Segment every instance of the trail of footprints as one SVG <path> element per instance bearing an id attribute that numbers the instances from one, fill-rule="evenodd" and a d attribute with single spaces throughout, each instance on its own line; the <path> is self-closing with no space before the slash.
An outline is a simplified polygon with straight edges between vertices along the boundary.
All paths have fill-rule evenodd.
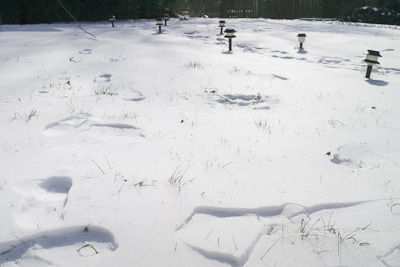
<path id="1" fill-rule="evenodd" d="M 115 135 L 143 136 L 142 129 L 138 128 L 133 125 L 124 123 L 114 122 L 107 122 L 100 120 L 94 119 L 91 114 L 75 114 L 50 123 L 44 127 L 43 133 L 46 135 L 62 135 L 77 132 L 82 132 L 91 131 L 105 133 Z M 112 92 L 111 78 L 112 74 L 101 72 L 92 80 L 98 86 L 99 94 L 106 94 Z M 128 90 L 121 93 L 121 97 L 126 101 L 137 102 L 144 100 L 145 98 L 139 90 Z M 92 49 L 84 49 L 78 52 L 83 55 L 89 55 L 92 53 Z M 113 62 L 118 61 L 110 58 L 107 58 L 106 62 Z"/>

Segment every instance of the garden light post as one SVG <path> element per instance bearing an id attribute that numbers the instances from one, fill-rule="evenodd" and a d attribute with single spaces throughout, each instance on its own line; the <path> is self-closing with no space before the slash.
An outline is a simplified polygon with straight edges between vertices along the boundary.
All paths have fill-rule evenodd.
<path id="1" fill-rule="evenodd" d="M 109 18 L 109 22 L 111 22 L 112 26 L 113 27 L 114 27 L 114 23 L 116 20 L 115 16 L 114 15 L 110 15 Z"/>
<path id="2" fill-rule="evenodd" d="M 298 40 L 300 44 L 300 49 L 303 49 L 303 44 L 305 41 L 305 37 L 307 37 L 306 34 L 299 34 L 297 35 L 298 39 Z"/>
<path id="3" fill-rule="evenodd" d="M 224 37 L 229 39 L 229 52 L 233 51 L 232 50 L 232 38 L 233 38 L 237 37 L 233 34 L 236 32 L 234 29 L 226 29 L 224 32 L 227 34 Z"/>
<path id="4" fill-rule="evenodd" d="M 372 67 L 376 64 L 381 64 L 377 61 L 378 59 L 378 57 L 382 57 L 378 51 L 370 50 L 368 50 L 368 54 L 366 56 L 365 62 L 368 64 L 366 76 L 365 77 L 369 79 L 372 71 Z"/>
<path id="5" fill-rule="evenodd" d="M 168 14 L 164 14 L 164 17 L 163 18 L 165 22 L 165 26 L 167 26 L 167 22 L 169 19 L 169 15 Z"/>
<path id="6" fill-rule="evenodd" d="M 226 22 L 222 20 L 220 21 L 219 22 L 219 26 L 221 29 L 220 33 L 222 36 L 223 32 L 223 28 L 225 27 Z"/>
<path id="7" fill-rule="evenodd" d="M 159 27 L 159 34 L 161 34 L 162 33 L 161 28 L 163 24 L 163 19 L 159 18 L 160 19 L 156 19 L 156 25 L 160 26 Z"/>

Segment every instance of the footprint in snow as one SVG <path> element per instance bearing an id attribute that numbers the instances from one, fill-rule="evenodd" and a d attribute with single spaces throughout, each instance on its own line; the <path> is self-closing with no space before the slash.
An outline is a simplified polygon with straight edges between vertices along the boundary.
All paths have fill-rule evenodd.
<path id="1" fill-rule="evenodd" d="M 105 58 L 102 59 L 103 62 L 113 63 L 118 61 L 118 59 L 105 57 Z"/>
<path id="2" fill-rule="evenodd" d="M 59 221 L 64 219 L 69 192 L 72 186 L 72 179 L 69 177 L 59 176 L 55 176 L 42 180 L 27 181 L 16 187 L 17 191 L 21 197 L 20 202 L 17 206 L 17 208 L 15 216 L 17 220 L 16 221 L 24 227 L 36 229 L 41 227 L 59 223 Z"/>
<path id="3" fill-rule="evenodd" d="M 88 55 L 92 53 L 92 49 L 84 49 L 80 51 L 79 50 L 79 54 Z"/>
<path id="4" fill-rule="evenodd" d="M 337 149 L 337 153 L 334 153 L 331 162 L 335 164 L 345 166 L 354 169 L 367 169 L 367 170 L 379 168 L 392 169 L 399 170 L 400 166 L 400 158 L 397 152 L 399 148 L 391 146 L 385 145 L 364 144 L 360 143 L 352 143 L 341 146 Z"/>
<path id="5" fill-rule="evenodd" d="M 89 123 L 89 119 L 87 119 L 91 116 L 87 114 L 77 114 L 60 120 L 49 124 L 45 127 L 44 132 L 47 135 L 58 135 L 73 131 L 80 129 L 86 129 L 88 128 L 84 126 Z"/>
<path id="6" fill-rule="evenodd" d="M 125 93 L 124 92 L 123 99 L 127 101 L 131 101 L 136 102 L 144 100 L 145 98 L 140 91 L 136 90 L 131 90 L 133 91 L 129 91 Z"/>
<path id="7" fill-rule="evenodd" d="M 260 53 L 262 52 L 260 51 L 264 49 L 260 47 L 256 47 L 248 44 L 238 44 L 237 47 L 241 48 L 245 51 L 243 52 Z"/>
<path id="8" fill-rule="evenodd" d="M 111 79 L 110 79 L 112 75 L 110 74 L 101 74 L 97 76 L 94 80 L 95 83 L 105 83 L 110 82 Z"/>
<path id="9" fill-rule="evenodd" d="M 176 230 L 178 236 L 182 243 L 194 251 L 211 260 L 234 266 L 254 266 L 270 264 L 280 266 L 324 266 L 337 259 L 337 233 L 327 231 L 333 226 L 328 222 L 334 208 L 337 215 L 342 211 L 347 214 L 348 209 L 352 209 L 365 211 L 370 209 L 370 202 L 357 202 L 355 203 L 329 203 L 306 207 L 295 204 L 285 204 L 277 206 L 269 206 L 253 208 L 229 208 L 206 206 L 195 207 L 192 213 Z M 349 266 L 382 266 L 380 261 L 368 251 L 364 251 L 362 247 L 356 242 L 343 242 L 341 258 Z M 387 202 L 377 202 L 373 204 L 383 208 Z M 390 254 L 390 261 L 395 260 L 394 256 Z M 358 220 L 357 216 L 349 219 Z M 326 220 L 320 219 L 326 216 Z M 324 238 L 315 238 L 315 236 Z"/>
<path id="10" fill-rule="evenodd" d="M 89 131 L 94 133 L 105 133 L 116 136 L 144 136 L 141 129 L 130 124 L 122 123 L 105 122 L 97 121 L 90 119 L 90 115 L 86 114 L 77 114 L 79 115 L 74 115 L 49 124 L 44 128 L 44 134 L 50 136 L 61 136 L 66 134 L 70 134 L 76 132 L 85 132 Z M 131 101 L 139 101 L 142 99 L 125 99 Z"/>
<path id="11" fill-rule="evenodd" d="M 13 263 L 19 266 L 63 266 L 67 262 L 79 262 L 83 265 L 93 265 L 89 262 L 85 262 L 85 258 L 90 261 L 90 257 L 100 254 L 105 255 L 114 251 L 118 248 L 118 244 L 115 242 L 113 234 L 107 229 L 97 226 L 76 226 L 43 231 L 27 236 L 0 243 L 0 265 Z"/>
<path id="12" fill-rule="evenodd" d="M 222 97 L 219 102 L 221 103 L 228 104 L 235 104 L 239 106 L 247 106 L 252 104 L 264 102 L 264 101 L 261 96 L 262 95 L 257 95 L 249 94 L 251 95 L 237 94 L 227 94 Z"/>
<path id="13" fill-rule="evenodd" d="M 323 57 L 319 59 L 318 63 L 327 64 L 341 64 L 343 60 L 342 58 L 336 57 Z"/>
<path id="14" fill-rule="evenodd" d="M 234 105 L 243 107 L 250 106 L 254 106 L 255 109 L 270 109 L 270 108 L 269 104 L 273 104 L 278 102 L 278 100 L 274 99 L 269 96 L 263 96 L 259 94 L 226 94 L 222 96 L 216 95 L 217 99 L 218 102 L 227 105 Z"/>

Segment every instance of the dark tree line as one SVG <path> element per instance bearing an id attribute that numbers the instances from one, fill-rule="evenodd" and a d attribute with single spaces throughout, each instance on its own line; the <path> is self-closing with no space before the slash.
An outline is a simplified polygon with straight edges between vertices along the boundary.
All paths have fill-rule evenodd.
<path id="1" fill-rule="evenodd" d="M 379 24 L 387 24 L 400 25 L 400 0 L 323 0 L 322 11 L 322 17 L 328 17 L 337 18 L 344 21 L 361 22 Z"/>
<path id="2" fill-rule="evenodd" d="M 321 8 L 322 16 L 325 17 L 340 18 L 348 14 L 357 8 L 368 6 L 380 8 L 385 9 L 391 9 L 400 12 L 400 0 L 321 0 Z"/>
<path id="3" fill-rule="evenodd" d="M 377 7 L 383 9 L 391 9 L 400 12 L 400 0 L 216 0 L 188 0 L 189 12 L 191 16 L 198 16 L 207 15 L 213 17 L 254 17 L 277 18 L 294 18 L 309 17 L 332 18 L 341 18 L 354 10 L 354 9 L 366 6 Z"/>
<path id="4" fill-rule="evenodd" d="M 68 22 L 73 21 L 58 2 L 60 1 L 78 21 L 99 21 L 106 20 L 109 15 L 115 15 L 117 19 L 156 18 L 162 16 L 165 12 L 171 15 L 184 13 L 192 16 L 198 16 L 207 15 L 211 17 L 250 17 L 283 18 L 288 19 L 305 17 L 338 18 L 348 17 L 358 8 L 365 6 L 370 6 L 393 11 L 400 13 L 400 0 L 0 0 L 0 23 L 11 24 L 47 23 L 58 22 Z"/>
<path id="5" fill-rule="evenodd" d="M 346 20 L 380 23 L 397 24 L 397 19 L 400 15 L 400 0 L 216 0 L 188 0 L 188 8 L 190 16 L 201 16 L 206 15 L 210 17 L 236 18 L 243 17 L 250 17 L 255 18 L 260 17 L 278 19 L 311 18 L 334 18 L 342 20 Z M 376 7 L 380 10 L 368 16 L 367 21 L 362 21 L 367 16 L 354 16 L 354 12 L 365 6 Z M 387 15 L 381 15 L 385 12 L 393 17 L 389 19 Z"/>
<path id="6" fill-rule="evenodd" d="M 0 0 L 0 22 L 7 24 L 29 24 L 42 23 L 65 22 L 74 21 L 62 7 L 59 2 L 60 1 L 78 21 L 97 21 L 106 20 L 109 15 L 114 15 L 119 19 L 150 18 L 156 18 L 167 12 L 176 12 L 186 0 Z"/>

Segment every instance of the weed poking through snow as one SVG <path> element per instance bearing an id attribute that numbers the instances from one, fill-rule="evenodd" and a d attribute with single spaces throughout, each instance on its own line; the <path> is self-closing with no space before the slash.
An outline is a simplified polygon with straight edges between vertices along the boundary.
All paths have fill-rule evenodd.
<path id="1" fill-rule="evenodd" d="M 118 90 L 111 85 L 107 85 L 109 86 L 100 86 L 94 90 L 95 95 L 99 96 L 101 95 L 105 95 L 114 96 L 118 95 L 117 91 Z"/>
<path id="2" fill-rule="evenodd" d="M 190 181 L 184 182 L 183 179 L 190 165 L 190 162 L 184 171 L 178 166 L 173 173 L 169 179 L 169 183 L 178 187 L 179 191 L 181 190 L 182 186 L 193 181 L 196 178 L 191 179 Z"/>
<path id="3" fill-rule="evenodd" d="M 190 68 L 203 68 L 203 65 L 201 63 L 194 61 L 189 61 L 189 63 L 185 64 L 185 67 Z"/>

